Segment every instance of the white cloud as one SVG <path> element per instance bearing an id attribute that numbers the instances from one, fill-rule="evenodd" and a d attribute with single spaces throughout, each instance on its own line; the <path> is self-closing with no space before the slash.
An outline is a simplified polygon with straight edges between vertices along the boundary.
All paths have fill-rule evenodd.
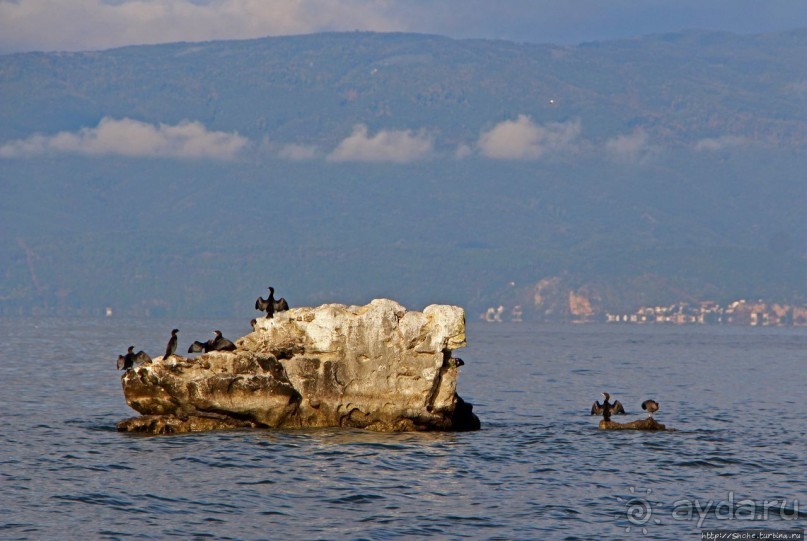
<path id="1" fill-rule="evenodd" d="M 432 153 L 434 145 L 434 139 L 424 131 L 414 132 L 410 130 L 382 130 L 372 136 L 369 135 L 367 126 L 361 124 L 354 126 L 352 134 L 343 140 L 339 144 L 327 158 L 330 161 L 340 162 L 347 161 L 405 163 L 425 159 Z"/>
<path id="2" fill-rule="evenodd" d="M 394 3 L 383 0 L 92 0 L 0 0 L 0 51 L 39 50 L 76 50 L 99 49 L 130 44 L 253 38 L 269 35 L 301 34 L 321 31 L 358 29 L 380 31 L 405 30 L 395 14 Z"/>
<path id="3" fill-rule="evenodd" d="M 159 124 L 154 125 L 126 118 L 120 120 L 104 117 L 95 128 L 83 128 L 76 132 L 61 132 L 53 136 L 35 135 L 26 139 L 13 141 L 0 146 L 0 158 L 22 157 L 54 152 L 75 153 L 89 155 L 119 155 L 137 157 L 161 157 L 233 159 L 250 141 L 237 133 L 209 131 L 199 122 L 183 121 L 176 125 Z"/>
<path id="4" fill-rule="evenodd" d="M 495 126 L 489 131 L 482 133 L 477 143 L 480 152 L 487 157 L 497 159 L 524 160 L 538 159 L 549 153 L 554 153 L 576 149 L 575 142 L 581 131 L 579 121 L 563 123 L 551 123 L 544 125 L 536 125 L 529 116 L 521 114 L 514 120 L 503 121 Z"/>
<path id="5" fill-rule="evenodd" d="M 463 159 L 473 154 L 473 151 L 472 147 L 466 144 L 460 144 L 456 149 L 454 153 L 455 159 Z"/>
<path id="6" fill-rule="evenodd" d="M 716 151 L 732 147 L 743 146 L 748 143 L 748 139 L 744 137 L 725 135 L 715 138 L 706 138 L 699 140 L 694 146 L 695 151 Z"/>
<path id="7" fill-rule="evenodd" d="M 625 135 L 620 135 L 605 142 L 605 146 L 606 150 L 618 159 L 628 161 L 637 161 L 642 159 L 652 153 L 654 149 L 649 145 L 647 133 L 642 129 L 637 129 L 633 133 Z"/>
<path id="8" fill-rule="evenodd" d="M 315 159 L 317 157 L 318 153 L 317 147 L 313 145 L 299 144 L 285 144 L 278 152 L 278 156 L 284 159 L 295 161 L 303 161 Z"/>

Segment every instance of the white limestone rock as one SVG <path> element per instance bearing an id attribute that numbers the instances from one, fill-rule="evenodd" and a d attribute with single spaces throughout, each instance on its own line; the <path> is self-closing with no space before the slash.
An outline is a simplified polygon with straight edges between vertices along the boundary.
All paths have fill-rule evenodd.
<path id="1" fill-rule="evenodd" d="M 123 375 L 123 386 L 128 405 L 145 415 L 194 416 L 216 414 L 260 427 L 355 427 L 383 431 L 434 430 L 478 430 L 480 422 L 456 392 L 457 378 L 462 361 L 451 357 L 451 351 L 465 346 L 465 311 L 455 306 L 431 305 L 422 312 L 410 311 L 390 299 L 376 299 L 364 307 L 329 304 L 311 308 L 297 308 L 275 314 L 272 319 L 258 318 L 253 332 L 237 340 L 237 351 L 209 353 L 192 360 L 164 364 L 160 358 Z M 139 429 L 135 419 L 119 424 L 119 429 L 150 431 L 157 425 L 152 418 Z M 183 422 L 169 423 L 172 431 L 182 431 Z M 210 426 L 208 419 L 193 426 Z"/>

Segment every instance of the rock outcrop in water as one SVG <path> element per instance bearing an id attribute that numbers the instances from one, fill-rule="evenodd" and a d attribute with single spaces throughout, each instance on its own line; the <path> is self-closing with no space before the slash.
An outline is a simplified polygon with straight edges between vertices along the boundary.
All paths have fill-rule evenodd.
<path id="1" fill-rule="evenodd" d="M 476 430 L 481 426 L 471 407 L 456 394 L 457 377 L 462 361 L 451 356 L 452 351 L 465 345 L 465 312 L 456 306 L 432 305 L 420 312 L 407 310 L 395 301 L 378 299 L 363 307 L 330 304 L 314 308 L 298 308 L 276 314 L 273 319 L 259 318 L 253 332 L 237 340 L 235 352 L 211 352 L 192 359 L 174 355 L 167 362 L 159 357 L 123 374 L 122 384 L 127 404 L 144 415 L 118 423 L 118 430 L 159 434 L 223 428 L 252 427 L 298 428 L 303 427 L 351 427 L 382 431 L 449 430 Z"/>
<path id="2" fill-rule="evenodd" d="M 599 423 L 599 429 L 614 430 L 637 430 L 660 431 L 664 431 L 668 430 L 664 424 L 659 423 L 651 417 L 646 418 L 625 423 L 601 420 Z"/>

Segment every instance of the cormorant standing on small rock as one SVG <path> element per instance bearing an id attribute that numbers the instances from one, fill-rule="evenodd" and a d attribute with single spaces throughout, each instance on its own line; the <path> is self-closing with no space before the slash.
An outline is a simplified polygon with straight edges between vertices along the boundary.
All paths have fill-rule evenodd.
<path id="1" fill-rule="evenodd" d="M 648 411 L 651 418 L 654 412 L 658 411 L 659 407 L 659 403 L 651 399 L 649 399 L 644 401 L 641 405 L 642 409 Z"/>
<path id="2" fill-rule="evenodd" d="M 256 319 L 253 319 L 250 321 L 250 325 L 253 331 L 257 330 L 256 329 L 257 321 Z"/>
<path id="3" fill-rule="evenodd" d="M 617 399 L 612 405 L 608 401 L 611 396 L 607 393 L 602 393 L 605 399 L 602 405 L 597 400 L 592 406 L 590 415 L 602 415 L 605 419 L 605 407 L 608 406 L 609 410 L 607 420 L 609 420 L 611 414 L 626 414 L 623 406 Z"/>
<path id="4" fill-rule="evenodd" d="M 603 418 L 606 422 L 610 421 L 612 406 L 609 402 L 610 395 L 607 393 L 603 393 L 604 399 L 602 406 L 602 414 Z"/>
<path id="5" fill-rule="evenodd" d="M 178 339 L 177 337 L 178 329 L 173 329 L 171 332 L 171 337 L 167 345 L 163 360 L 166 360 L 175 353 L 177 347 L 177 343 Z"/>

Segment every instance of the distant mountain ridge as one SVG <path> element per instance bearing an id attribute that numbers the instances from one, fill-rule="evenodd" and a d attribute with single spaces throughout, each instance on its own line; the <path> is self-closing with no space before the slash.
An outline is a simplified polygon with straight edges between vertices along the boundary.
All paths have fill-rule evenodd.
<path id="1" fill-rule="evenodd" d="M 521 44 L 480 40 L 455 40 L 438 36 L 405 34 L 339 33 L 239 41 L 140 46 L 85 53 L 31 53 L 0 56 L 0 81 L 6 98 L 0 106 L 0 137 L 4 140 L 97 124 L 102 117 L 132 117 L 142 121 L 175 123 L 183 119 L 198 120 L 211 129 L 239 132 L 257 140 L 266 135 L 283 141 L 301 138 L 325 141 L 346 135 L 358 118 L 372 128 L 439 128 L 447 141 L 464 138 L 472 141 L 485 127 L 521 112 L 541 123 L 581 117 L 591 137 L 611 137 L 637 125 L 668 140 L 685 143 L 705 138 L 733 135 L 749 136 L 749 127 L 770 143 L 804 143 L 807 93 L 807 30 L 756 36 L 695 32 L 581 45 L 577 47 Z"/>
<path id="2" fill-rule="evenodd" d="M 807 30 L 751 36 L 696 31 L 566 47 L 407 34 L 338 33 L 239 41 L 140 46 L 85 53 L 31 53 L 0 56 L 0 179 L 5 193 L 0 205 L 0 313 L 30 313 L 31 309 L 72 313 L 174 314 L 239 313 L 271 282 L 291 301 L 311 303 L 338 299 L 356 303 L 385 294 L 409 303 L 454 302 L 478 312 L 503 303 L 524 305 L 528 317 L 536 283 L 557 276 L 572 291 L 589 291 L 607 309 L 692 299 L 725 301 L 743 297 L 792 301 L 807 298 L 804 153 L 807 142 Z"/>

